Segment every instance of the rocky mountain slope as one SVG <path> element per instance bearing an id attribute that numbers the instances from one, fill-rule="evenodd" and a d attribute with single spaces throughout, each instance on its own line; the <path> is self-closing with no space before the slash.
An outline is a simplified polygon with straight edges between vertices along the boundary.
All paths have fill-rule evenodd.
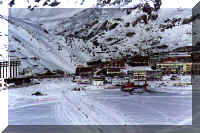
<path id="1" fill-rule="evenodd" d="M 192 22 L 191 17 L 192 13 L 191 9 L 156 9 L 155 4 L 148 4 L 140 3 L 132 6 L 132 8 L 117 8 L 113 9 L 103 8 L 86 8 L 88 9 L 80 8 L 69 9 L 58 8 L 54 9 L 44 8 L 35 8 L 35 10 L 11 8 L 10 10 L 8 36 L 9 34 L 9 55 L 13 58 L 20 58 L 22 61 L 22 69 L 27 69 L 35 73 L 43 72 L 48 69 L 53 70 L 60 69 L 71 73 L 75 71 L 75 66 L 78 64 L 83 64 L 90 60 L 99 58 L 103 59 L 113 57 L 120 57 L 128 55 L 133 55 L 146 49 L 152 53 L 159 52 L 167 52 L 180 47 L 192 45 Z M 141 54 L 146 54 L 142 52 Z"/>

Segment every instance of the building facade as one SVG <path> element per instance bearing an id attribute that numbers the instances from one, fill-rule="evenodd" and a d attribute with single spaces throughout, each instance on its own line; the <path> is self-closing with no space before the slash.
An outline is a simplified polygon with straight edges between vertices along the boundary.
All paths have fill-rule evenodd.
<path id="1" fill-rule="evenodd" d="M 127 72 L 129 76 L 133 77 L 133 80 L 141 81 L 145 81 L 147 80 L 151 81 L 156 80 L 161 80 L 162 78 L 162 72 L 159 70 L 153 70 L 149 67 L 135 67 L 134 70 L 130 70 Z"/>
<path id="2" fill-rule="evenodd" d="M 87 77 L 88 77 L 88 78 L 93 76 L 95 71 L 97 70 L 93 67 L 82 66 L 78 66 L 76 69 L 76 76 Z"/>
<path id="3" fill-rule="evenodd" d="M 104 68 L 124 68 L 125 66 L 125 61 L 122 59 L 108 59 L 110 60 L 103 61 L 99 60 L 87 62 L 87 64 L 89 67 Z"/>
<path id="4" fill-rule="evenodd" d="M 92 79 L 92 85 L 97 86 L 103 86 L 104 84 L 105 79 L 104 78 L 100 78 L 96 77 Z"/>
<path id="5" fill-rule="evenodd" d="M 19 67 L 21 63 L 19 60 L 12 60 L 8 61 L 0 61 L 0 78 L 6 79 L 13 78 L 17 78 L 19 74 Z"/>
<path id="6" fill-rule="evenodd" d="M 138 56 L 134 56 L 128 59 L 127 60 L 127 64 L 129 64 L 129 65 L 134 67 L 137 66 L 148 66 L 150 63 L 150 57 L 146 56 L 142 56 L 136 55 Z"/>
<path id="7" fill-rule="evenodd" d="M 124 68 L 125 66 L 125 61 L 122 59 L 112 59 L 112 60 L 104 62 L 103 62 L 106 68 Z"/>
<path id="8" fill-rule="evenodd" d="M 187 63 L 173 62 L 170 62 L 166 63 L 159 63 L 156 65 L 156 69 L 160 70 L 164 73 L 162 74 L 190 74 L 192 70 L 192 63 Z"/>

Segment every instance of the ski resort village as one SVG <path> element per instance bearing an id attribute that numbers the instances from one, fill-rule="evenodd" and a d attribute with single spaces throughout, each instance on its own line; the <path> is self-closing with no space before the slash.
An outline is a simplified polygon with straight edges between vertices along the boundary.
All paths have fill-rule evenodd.
<path id="1" fill-rule="evenodd" d="M 52 71 L 48 70 L 44 73 L 41 74 L 31 75 L 29 71 L 25 69 L 19 73 L 19 68 L 21 63 L 19 59 L 4 61 L 0 62 L 1 77 L 2 81 L 1 85 L 5 88 L 10 83 L 15 86 L 27 84 L 30 84 L 32 80 L 36 79 L 51 78 L 69 78 L 73 82 L 79 84 L 83 84 L 97 87 L 103 89 L 114 89 L 121 88 L 121 91 L 134 92 L 138 89 L 140 92 L 147 91 L 152 91 L 148 89 L 153 81 L 165 81 L 167 76 L 169 81 L 174 81 L 173 86 L 178 86 L 182 87 L 191 86 L 191 82 L 190 77 L 192 73 L 199 74 L 200 72 L 199 61 L 200 63 L 200 53 L 193 53 L 192 57 L 196 59 L 197 63 L 193 63 L 193 70 L 192 65 L 191 51 L 185 51 L 181 52 L 171 53 L 166 56 L 159 55 L 155 57 L 138 55 L 121 58 L 110 58 L 102 60 L 93 60 L 88 62 L 84 65 L 77 65 L 76 70 L 74 74 L 69 74 L 62 70 L 58 70 Z M 187 80 L 180 82 L 181 78 L 186 76 Z M 188 48 L 191 50 L 191 47 Z M 73 89 L 76 91 L 76 88 Z M 80 91 L 80 88 L 77 90 Z"/>
<path id="2" fill-rule="evenodd" d="M 120 5 L 124 8 L 36 8 L 39 1 L 35 5 L 30 5 L 29 8 L 9 8 L 9 17 L 1 16 L 0 20 L 8 24 L 8 34 L 1 32 L 0 38 L 8 38 L 8 47 L 1 45 L 1 51 L 5 50 L 8 54 L 0 53 L 0 93 L 8 90 L 8 124 L 11 125 L 156 125 L 192 125 L 192 75 L 200 75 L 200 40 L 192 40 L 192 23 L 200 20 L 199 14 L 192 15 L 192 10 L 188 8 L 162 8 L 162 0 L 156 0 L 154 1 L 136 2 L 128 1 Z M 97 7 L 113 7 L 117 5 L 112 0 L 97 4 Z M 55 6 L 61 6 L 63 2 L 55 4 Z M 51 5 L 48 1 L 46 7 Z M 198 32 L 194 34 L 198 37 Z M 196 45 L 191 45 L 193 41 Z"/>

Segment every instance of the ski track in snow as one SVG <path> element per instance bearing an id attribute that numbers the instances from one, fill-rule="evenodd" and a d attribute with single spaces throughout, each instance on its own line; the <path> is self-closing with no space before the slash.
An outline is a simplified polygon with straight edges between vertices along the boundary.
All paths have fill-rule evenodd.
<path id="1" fill-rule="evenodd" d="M 121 113 L 114 110 L 97 102 L 91 100 L 87 98 L 80 95 L 76 95 L 76 97 L 74 93 L 67 91 L 69 92 L 63 92 L 63 98 L 64 98 L 60 103 L 56 105 L 56 112 L 54 113 L 58 114 L 58 118 L 61 118 L 61 120 L 64 120 L 64 124 L 67 124 L 70 120 L 71 124 L 84 125 L 108 125 L 113 124 L 111 125 L 128 124 L 123 117 Z"/>

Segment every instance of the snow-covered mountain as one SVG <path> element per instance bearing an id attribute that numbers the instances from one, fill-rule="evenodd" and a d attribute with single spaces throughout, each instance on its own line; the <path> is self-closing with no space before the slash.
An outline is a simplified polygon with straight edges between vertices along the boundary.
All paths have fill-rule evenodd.
<path id="1" fill-rule="evenodd" d="M 9 26 L 8 30 L 9 42 L 9 55 L 13 58 L 20 58 L 22 61 L 22 69 L 27 68 L 35 73 L 42 72 L 48 69 L 55 70 L 60 69 L 70 73 L 75 71 L 75 66 L 78 64 L 84 64 L 89 60 L 99 58 L 103 59 L 109 57 L 119 57 L 128 55 L 132 55 L 138 52 L 139 50 L 151 48 L 152 52 L 170 51 L 176 48 L 192 45 L 192 25 L 191 23 L 192 9 L 176 9 L 178 8 L 169 9 L 163 8 L 155 10 L 155 4 L 146 4 L 142 3 L 132 5 L 132 8 L 71 8 L 34 8 L 33 10 L 29 9 L 11 8 L 9 14 Z"/>

